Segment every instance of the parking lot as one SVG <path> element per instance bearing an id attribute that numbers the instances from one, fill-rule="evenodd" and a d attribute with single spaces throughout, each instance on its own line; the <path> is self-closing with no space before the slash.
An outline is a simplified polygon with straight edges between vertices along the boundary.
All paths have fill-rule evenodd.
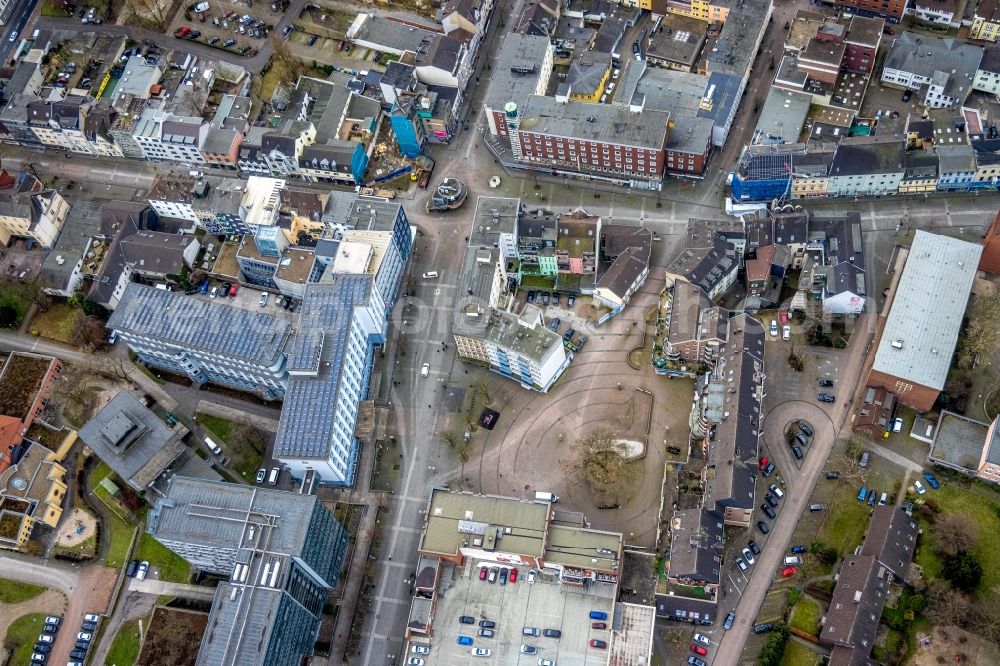
<path id="1" fill-rule="evenodd" d="M 434 637 L 429 654 L 420 656 L 408 651 L 407 661 L 413 657 L 422 658 L 427 666 L 450 666 L 490 664 L 537 666 L 540 659 L 547 659 L 561 666 L 602 666 L 608 662 L 607 649 L 590 648 L 589 641 L 593 639 L 610 642 L 611 629 L 593 629 L 589 613 L 595 611 L 608 613 L 606 624 L 610 627 L 614 599 L 578 593 L 575 588 L 560 585 L 555 577 L 539 573 L 535 583 L 527 583 L 527 568 L 519 568 L 518 581 L 504 585 L 479 579 L 480 564 L 470 559 L 464 568 L 456 569 L 454 583 L 438 596 L 434 625 Z M 528 636 L 522 632 L 526 627 L 559 630 L 560 637 Z M 495 621 L 494 637 L 486 638 L 479 635 L 481 621 Z M 477 624 L 460 624 L 459 616 L 472 616 Z M 489 656 L 474 656 L 472 652 L 478 648 L 489 649 Z M 522 654 L 522 644 L 538 650 L 533 654 Z M 457 643 L 461 636 L 472 643 L 465 645 Z"/>

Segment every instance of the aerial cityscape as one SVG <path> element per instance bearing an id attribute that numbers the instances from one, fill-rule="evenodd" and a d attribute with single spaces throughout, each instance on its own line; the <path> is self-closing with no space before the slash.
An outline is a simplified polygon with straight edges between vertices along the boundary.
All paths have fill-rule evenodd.
<path id="1" fill-rule="evenodd" d="M 1000 0 L 47 0 L 0 0 L 0 663 L 21 666 L 815 666 L 1000 665 Z"/>

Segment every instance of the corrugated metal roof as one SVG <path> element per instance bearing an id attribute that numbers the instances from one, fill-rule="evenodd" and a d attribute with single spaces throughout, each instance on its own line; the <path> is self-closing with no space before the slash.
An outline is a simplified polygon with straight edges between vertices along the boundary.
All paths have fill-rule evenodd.
<path id="1" fill-rule="evenodd" d="M 982 249 L 978 244 L 918 230 L 913 241 L 877 351 L 873 369 L 901 379 L 940 390 L 944 387 Z"/>

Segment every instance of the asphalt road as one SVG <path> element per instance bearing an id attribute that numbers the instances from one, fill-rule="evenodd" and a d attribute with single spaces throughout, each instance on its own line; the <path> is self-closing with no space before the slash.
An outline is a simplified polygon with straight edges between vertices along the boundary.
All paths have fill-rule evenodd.
<path id="1" fill-rule="evenodd" d="M 13 49 L 19 44 L 24 35 L 25 26 L 38 0 L 21 0 L 9 9 L 9 18 L 6 22 L 3 29 L 3 41 L 0 45 L 0 52 L 5 60 L 13 53 Z M 12 41 L 12 35 L 16 35 Z"/>
<path id="2" fill-rule="evenodd" d="M 4 551 L 0 555 L 0 578 L 12 579 L 31 583 L 64 592 L 68 599 L 76 588 L 79 576 L 79 569 L 70 565 L 54 561 L 44 561 L 37 558 Z"/>

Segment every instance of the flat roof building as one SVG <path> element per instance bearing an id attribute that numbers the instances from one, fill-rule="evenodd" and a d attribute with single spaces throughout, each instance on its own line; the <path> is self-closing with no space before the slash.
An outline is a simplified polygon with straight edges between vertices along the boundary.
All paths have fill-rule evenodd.
<path id="1" fill-rule="evenodd" d="M 899 401 L 920 411 L 930 411 L 945 384 L 982 250 L 978 244 L 917 230 L 906 260 L 877 349 L 868 385 L 882 386 L 896 395 Z"/>

